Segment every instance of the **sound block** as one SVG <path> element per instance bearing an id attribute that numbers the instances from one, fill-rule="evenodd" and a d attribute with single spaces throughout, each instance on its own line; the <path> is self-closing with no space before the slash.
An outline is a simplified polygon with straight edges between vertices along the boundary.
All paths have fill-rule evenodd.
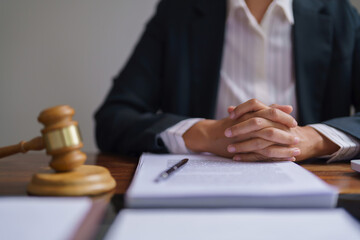
<path id="1" fill-rule="evenodd" d="M 27 189 L 28 193 L 32 195 L 53 196 L 77 196 L 98 195 L 109 191 L 116 187 L 116 183 L 109 172 L 106 168 L 99 166 L 83 165 L 69 172 L 54 172 L 53 170 L 49 169 L 41 173 L 34 174 L 30 183 Z"/>
<path id="2" fill-rule="evenodd" d="M 360 172 L 360 159 L 353 159 L 355 160 L 351 160 L 351 168 L 356 171 L 359 172 Z"/>

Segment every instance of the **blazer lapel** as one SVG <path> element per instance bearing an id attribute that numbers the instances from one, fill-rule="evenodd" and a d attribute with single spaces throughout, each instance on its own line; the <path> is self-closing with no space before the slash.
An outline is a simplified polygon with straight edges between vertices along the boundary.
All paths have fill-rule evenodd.
<path id="1" fill-rule="evenodd" d="M 210 118 L 214 116 L 219 76 L 222 59 L 222 53 L 224 41 L 224 37 L 226 14 L 226 0 L 198 0 L 197 4 L 194 10 L 195 17 L 190 27 L 190 61 L 192 81 L 191 98 L 191 113 L 200 117 Z"/>
<path id="2" fill-rule="evenodd" d="M 293 29 L 294 45 L 293 43 L 295 62 L 295 70 L 298 111 L 299 120 L 300 124 L 307 124 L 316 122 L 320 120 L 326 84 L 326 80 L 331 57 L 332 39 L 332 25 L 330 17 L 326 15 L 326 11 L 323 5 L 320 1 L 302 0 L 294 0 L 293 4 L 295 24 Z"/>

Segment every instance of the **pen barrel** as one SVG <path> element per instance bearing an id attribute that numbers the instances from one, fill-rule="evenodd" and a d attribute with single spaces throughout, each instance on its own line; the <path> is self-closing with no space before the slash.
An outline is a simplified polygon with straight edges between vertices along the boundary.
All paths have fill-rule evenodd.
<path id="1" fill-rule="evenodd" d="M 179 168 L 180 167 L 174 166 L 173 167 L 164 172 L 165 173 L 167 173 L 169 175 L 170 174 Z"/>
<path id="2" fill-rule="evenodd" d="M 167 179 L 168 177 L 178 169 L 188 162 L 188 159 L 187 158 L 182 160 L 181 161 L 174 165 L 172 167 L 165 171 L 161 173 L 160 174 L 160 175 L 153 181 L 158 182 L 161 180 Z"/>

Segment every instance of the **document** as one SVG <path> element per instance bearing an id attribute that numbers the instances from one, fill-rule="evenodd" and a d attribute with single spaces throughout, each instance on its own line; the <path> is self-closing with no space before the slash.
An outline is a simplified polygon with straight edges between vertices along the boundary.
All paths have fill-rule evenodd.
<path id="1" fill-rule="evenodd" d="M 237 240 L 241 239 L 252 240 L 280 240 L 284 239 L 299 240 L 318 240 L 322 239 L 333 240 L 356 240 L 360 239 L 360 226 L 353 218 L 342 209 L 260 209 L 156 209 L 127 209 L 120 212 L 110 229 L 104 240 L 115 240 L 119 239 L 124 240 L 145 239 L 168 240 L 198 240 L 202 239 L 211 240 Z"/>
<path id="2" fill-rule="evenodd" d="M 146 153 L 141 156 L 135 175 L 125 197 L 126 205 L 130 207 L 278 207 L 332 207 L 336 206 L 338 191 L 311 173 L 295 163 L 291 162 L 267 162 L 245 163 L 215 156 L 203 155 L 186 155 L 152 154 Z M 158 182 L 154 181 L 162 172 L 177 163 L 184 158 L 189 158 L 188 162 L 165 180 Z"/>
<path id="3" fill-rule="evenodd" d="M 91 199 L 87 198 L 43 197 L 2 197 L 0 200 L 0 239 L 13 240 L 25 239 L 28 240 L 37 240 L 41 239 L 52 240 L 66 240 L 73 239 L 75 233 L 87 215 L 92 205 Z"/>

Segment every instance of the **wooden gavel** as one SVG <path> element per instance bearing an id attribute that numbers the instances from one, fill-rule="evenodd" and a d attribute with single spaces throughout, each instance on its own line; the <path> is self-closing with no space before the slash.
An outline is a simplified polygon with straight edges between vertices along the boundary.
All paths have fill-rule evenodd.
<path id="1" fill-rule="evenodd" d="M 62 106 L 57 106 L 47 109 L 40 113 L 38 119 L 45 127 L 41 130 L 42 136 L 36 137 L 29 141 L 22 141 L 18 144 L 1 148 L 0 149 L 0 158 L 22 152 L 23 153 L 32 150 L 42 150 L 46 148 L 47 154 L 53 156 L 49 166 L 58 172 L 70 171 L 82 165 L 86 160 L 86 155 L 78 149 L 83 148 L 83 145 L 77 122 L 71 119 L 75 112 L 74 109 L 66 105 L 60 105 Z"/>

